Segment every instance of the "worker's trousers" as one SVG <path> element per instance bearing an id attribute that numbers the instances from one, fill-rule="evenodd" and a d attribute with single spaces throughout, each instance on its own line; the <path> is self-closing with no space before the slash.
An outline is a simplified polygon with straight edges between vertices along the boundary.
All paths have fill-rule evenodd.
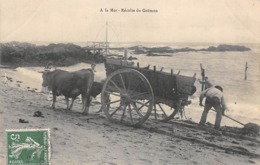
<path id="1" fill-rule="evenodd" d="M 209 110 L 213 107 L 216 111 L 216 116 L 214 128 L 217 129 L 221 128 L 220 127 L 221 122 L 222 118 L 222 110 L 220 102 L 217 98 L 206 98 L 204 109 L 204 110 L 202 114 L 201 119 L 199 124 L 202 125 L 204 125 L 207 119 L 207 117 Z"/>

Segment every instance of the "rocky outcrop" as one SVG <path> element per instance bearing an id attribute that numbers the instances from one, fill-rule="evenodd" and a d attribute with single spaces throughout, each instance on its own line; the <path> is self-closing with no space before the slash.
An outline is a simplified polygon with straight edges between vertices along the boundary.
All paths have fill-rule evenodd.
<path id="1" fill-rule="evenodd" d="M 131 47 L 128 48 L 128 49 L 133 51 L 134 54 L 147 54 L 147 56 L 165 56 L 165 55 L 169 56 L 170 55 L 166 53 L 171 53 L 186 52 L 197 51 L 195 52 L 202 51 L 215 52 L 234 51 L 250 51 L 251 49 L 247 47 L 238 45 L 233 45 L 221 44 L 216 47 L 214 46 L 209 46 L 208 48 L 196 49 L 187 47 L 175 49 L 172 48 L 167 46 L 163 47 L 146 47 L 139 45 Z"/>
<path id="2" fill-rule="evenodd" d="M 81 62 L 97 62 L 95 63 L 103 62 L 104 58 L 102 54 L 97 54 L 93 55 L 93 53 L 89 51 L 86 51 L 81 47 L 77 45 L 69 43 L 65 44 L 61 43 L 57 44 L 50 44 L 46 46 L 42 45 L 38 46 L 34 44 L 17 42 L 11 42 L 7 43 L 1 44 L 1 50 L 2 58 L 0 62 L 15 65 L 25 65 L 45 66 L 51 60 L 55 65 L 59 66 L 63 66 L 72 65 Z"/>
<path id="3" fill-rule="evenodd" d="M 236 45 L 232 45 L 220 44 L 222 45 L 218 45 L 215 49 L 215 47 L 210 47 L 206 50 L 209 51 L 217 51 L 221 52 L 226 51 L 250 51 L 251 49 L 244 46 Z"/>

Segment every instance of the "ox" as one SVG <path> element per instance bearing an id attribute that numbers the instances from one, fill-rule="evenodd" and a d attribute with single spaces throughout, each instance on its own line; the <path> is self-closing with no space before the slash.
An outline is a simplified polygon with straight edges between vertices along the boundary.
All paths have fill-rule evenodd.
<path id="1" fill-rule="evenodd" d="M 96 82 L 94 81 L 90 91 L 90 96 L 94 98 L 95 98 L 100 94 L 102 90 L 103 84 L 102 82 Z"/>
<path id="2" fill-rule="evenodd" d="M 42 76 L 43 80 L 42 86 L 44 87 L 48 87 L 48 89 L 52 91 L 53 99 L 52 108 L 56 109 L 55 108 L 56 96 L 63 95 L 65 96 L 66 104 L 67 104 L 67 108 L 69 111 L 72 107 L 75 99 L 81 94 L 83 105 L 83 113 L 88 114 L 89 108 L 90 98 L 89 94 L 94 80 L 94 74 L 92 70 L 90 69 L 84 69 L 73 72 L 69 72 L 61 70 L 48 71 L 44 72 Z M 72 101 L 70 107 L 69 104 L 69 98 L 72 98 Z"/>

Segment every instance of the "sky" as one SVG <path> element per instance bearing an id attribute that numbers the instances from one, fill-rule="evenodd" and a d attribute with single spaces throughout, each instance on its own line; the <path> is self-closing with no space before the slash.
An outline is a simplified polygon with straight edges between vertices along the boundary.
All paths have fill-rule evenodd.
<path id="1" fill-rule="evenodd" d="M 160 0 L 0 0 L 0 42 L 18 41 L 33 42 L 76 42 L 99 41 L 105 41 L 106 37 L 106 21 L 108 24 L 108 42 L 172 42 L 189 43 L 193 42 L 212 43 L 260 43 L 260 0 Z M 131 9 L 136 11 L 136 12 L 109 12 L 111 7 L 118 10 L 125 9 Z M 143 12 L 142 9 L 158 10 L 156 12 Z M 137 12 L 137 8 L 141 10 L 141 12 Z M 105 8 L 109 11 L 105 13 Z"/>

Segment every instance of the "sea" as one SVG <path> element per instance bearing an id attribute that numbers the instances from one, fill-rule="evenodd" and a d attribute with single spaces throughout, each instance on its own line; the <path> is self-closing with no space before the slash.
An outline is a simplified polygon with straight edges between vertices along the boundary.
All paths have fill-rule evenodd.
<path id="1" fill-rule="evenodd" d="M 193 102 L 185 108 L 185 114 L 184 119 L 191 120 L 195 122 L 199 122 L 203 109 L 204 108 L 199 106 L 199 96 L 201 92 L 201 85 L 198 80 L 201 80 L 201 65 L 205 70 L 205 74 L 213 85 L 219 85 L 223 87 L 224 91 L 224 96 L 227 102 L 228 110 L 225 114 L 230 117 L 235 119 L 245 124 L 250 123 L 256 123 L 260 125 L 260 49 L 260 45 L 256 44 L 236 44 L 238 43 L 229 45 L 242 45 L 250 48 L 252 51 L 239 52 L 233 51 L 219 52 L 197 51 L 182 52 L 170 54 L 170 56 L 146 56 L 146 54 L 135 54 L 129 50 L 127 52 L 128 56 L 136 57 L 135 66 L 139 61 L 140 67 L 144 67 L 150 65 L 151 67 L 156 66 L 157 70 L 163 68 L 163 72 L 169 72 L 172 68 L 174 73 L 178 73 L 187 76 L 194 76 L 195 73 L 197 79 L 195 83 L 197 90 L 195 94 L 189 98 Z M 207 48 L 210 46 L 217 46 L 220 44 L 212 43 L 151 43 L 133 42 L 131 43 L 111 43 L 109 47 L 123 47 L 127 49 L 129 47 L 138 45 L 148 47 L 159 47 L 168 46 L 174 49 L 187 47 L 196 49 Z M 38 87 L 41 81 L 40 71 L 44 68 L 17 68 L 17 71 L 24 76 L 28 76 L 33 79 L 37 79 Z M 98 64 L 97 66 L 96 79 L 100 80 L 102 79 L 106 79 L 104 72 L 105 69 L 103 64 Z M 61 68 L 60 69 L 71 71 L 89 67 L 89 64 L 81 63 L 75 65 Z M 222 125 L 241 127 L 244 126 L 227 118 L 223 117 Z M 215 113 L 213 111 L 209 113 L 207 122 L 214 124 L 215 120 Z M 246 63 L 247 65 L 247 78 L 245 81 L 245 73 Z M 73 43 L 84 47 L 86 43 Z M 123 55 L 124 51 L 115 53 Z"/>

